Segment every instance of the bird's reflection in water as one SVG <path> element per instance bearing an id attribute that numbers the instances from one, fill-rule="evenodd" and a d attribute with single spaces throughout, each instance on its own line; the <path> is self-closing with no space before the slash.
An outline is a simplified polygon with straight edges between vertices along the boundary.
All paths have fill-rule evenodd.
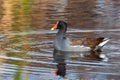
<path id="1" fill-rule="evenodd" d="M 67 60 L 71 60 L 76 58 L 77 59 L 85 58 L 84 59 L 85 62 L 85 59 L 89 59 L 90 62 L 90 58 L 92 60 L 103 60 L 107 58 L 106 55 L 100 52 L 93 52 L 95 51 L 87 52 L 66 52 L 62 51 L 54 50 L 53 56 L 54 58 L 54 62 L 58 64 L 56 66 L 57 68 L 56 75 L 61 77 L 64 78 L 65 78 L 66 74 L 66 68 Z"/>
<path id="2" fill-rule="evenodd" d="M 98 60 L 103 61 L 107 59 L 106 54 L 101 52 L 102 51 L 93 51 L 86 53 L 87 54 L 82 53 L 83 57 L 90 58 L 90 59 L 94 59 Z"/>
<path id="3" fill-rule="evenodd" d="M 60 76 L 64 78 L 66 74 L 66 61 L 65 63 L 66 56 L 66 52 L 58 51 L 59 50 L 54 50 L 53 57 L 54 57 L 54 61 L 58 64 L 56 66 L 57 68 L 56 75 Z"/>

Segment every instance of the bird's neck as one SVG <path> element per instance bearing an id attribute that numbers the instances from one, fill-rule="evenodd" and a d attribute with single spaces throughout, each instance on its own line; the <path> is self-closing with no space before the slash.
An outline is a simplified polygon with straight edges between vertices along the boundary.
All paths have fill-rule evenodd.
<path id="1" fill-rule="evenodd" d="M 61 29 L 60 28 L 57 34 L 56 35 L 57 39 L 64 39 L 62 38 L 66 36 L 65 35 L 67 28 L 65 27 Z"/>
<path id="2" fill-rule="evenodd" d="M 54 40 L 54 45 L 56 49 L 61 50 L 62 48 L 63 42 L 64 44 L 64 39 L 67 28 L 65 27 L 60 29 L 59 29 L 56 35 L 55 42 Z"/>

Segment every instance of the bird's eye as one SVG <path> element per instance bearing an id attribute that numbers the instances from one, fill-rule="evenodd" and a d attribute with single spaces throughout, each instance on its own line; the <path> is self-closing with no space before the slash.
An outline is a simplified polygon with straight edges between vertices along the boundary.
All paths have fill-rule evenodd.
<path id="1" fill-rule="evenodd" d="M 60 22 L 59 25 L 62 25 Z"/>

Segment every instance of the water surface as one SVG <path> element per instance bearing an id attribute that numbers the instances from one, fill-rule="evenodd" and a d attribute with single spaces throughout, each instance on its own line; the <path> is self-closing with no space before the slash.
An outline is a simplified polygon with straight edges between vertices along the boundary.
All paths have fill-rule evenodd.
<path id="1" fill-rule="evenodd" d="M 119 80 L 120 78 L 120 22 L 120 0 L 76 0 L 78 1 L 70 0 L 0 0 L 0 80 L 63 80 L 63 76 L 68 80 Z M 93 53 L 89 56 L 84 56 L 82 52 L 76 53 L 69 53 L 57 51 L 54 51 L 53 46 L 53 42 L 55 35 L 57 31 L 50 31 L 50 28 L 55 24 L 57 20 L 65 20 L 68 24 L 68 29 L 67 36 L 71 38 L 78 39 L 82 37 L 101 36 L 110 38 L 110 42 L 103 47 L 103 51 L 99 54 L 105 54 L 108 59 L 104 61 L 100 59 Z M 58 75 L 55 75 L 56 71 L 58 71 Z M 91 53 L 86 53 L 89 54 Z"/>

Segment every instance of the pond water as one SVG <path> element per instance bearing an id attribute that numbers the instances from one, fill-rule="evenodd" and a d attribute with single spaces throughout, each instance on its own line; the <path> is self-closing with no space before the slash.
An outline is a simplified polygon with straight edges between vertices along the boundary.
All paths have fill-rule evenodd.
<path id="1" fill-rule="evenodd" d="M 120 78 L 120 0 L 0 0 L 0 80 L 119 80 Z M 101 52 L 107 56 L 107 60 L 101 60 L 96 57 L 93 52 L 91 56 L 83 56 L 82 53 L 67 53 L 58 51 L 54 51 L 53 42 L 55 35 L 57 31 L 51 31 L 50 28 L 55 24 L 57 20 L 65 20 L 68 24 L 68 29 L 67 36 L 71 38 L 78 39 L 82 37 L 100 36 L 110 38 L 110 41 L 103 47 L 103 51 Z M 57 71 L 58 75 L 55 75 Z"/>

